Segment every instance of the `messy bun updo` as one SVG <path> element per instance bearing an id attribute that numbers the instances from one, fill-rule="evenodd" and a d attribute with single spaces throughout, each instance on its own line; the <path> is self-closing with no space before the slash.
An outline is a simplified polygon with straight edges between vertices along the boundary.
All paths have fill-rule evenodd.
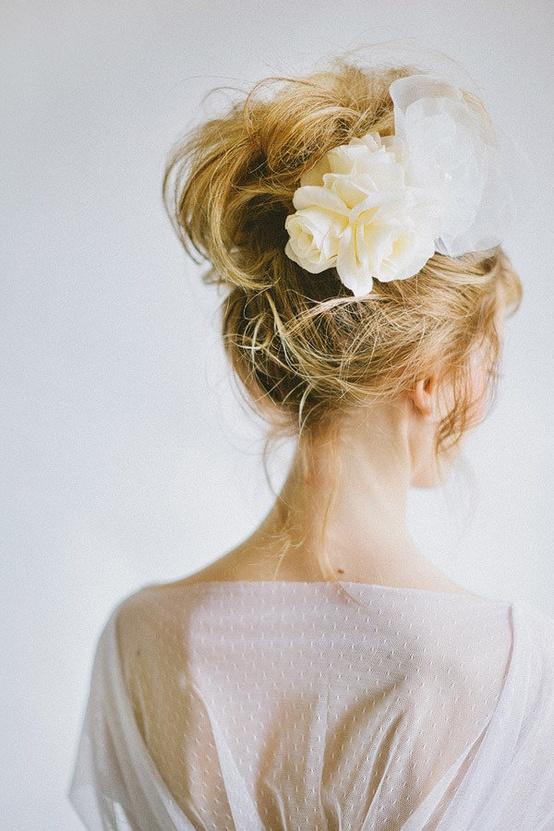
<path id="1" fill-rule="evenodd" d="M 163 179 L 164 202 L 181 241 L 193 260 L 195 252 L 210 263 L 204 282 L 223 284 L 229 289 L 222 304 L 222 332 L 227 355 L 255 406 L 270 420 L 275 434 L 300 434 L 311 438 L 338 425 L 340 414 L 375 400 L 391 400 L 440 365 L 443 379 L 453 385 L 453 406 L 437 427 L 435 452 L 457 443 L 469 424 L 471 411 L 470 354 L 476 345 L 485 347 L 488 388 L 494 392 L 500 349 L 496 318 L 500 300 L 512 311 L 519 306 L 522 294 L 520 279 L 500 246 L 454 258 L 436 253 L 413 278 L 388 282 L 374 281 L 371 295 L 357 298 L 342 284 L 334 267 L 315 275 L 304 270 L 285 255 L 287 215 L 293 212 L 292 198 L 301 178 L 328 150 L 375 129 L 384 137 L 394 132 L 393 106 L 387 90 L 394 79 L 422 70 L 410 66 L 366 70 L 339 57 L 327 70 L 299 78 L 271 77 L 259 82 L 218 117 L 210 118 L 188 132 L 171 153 Z M 271 96 L 259 95 L 275 87 Z"/>

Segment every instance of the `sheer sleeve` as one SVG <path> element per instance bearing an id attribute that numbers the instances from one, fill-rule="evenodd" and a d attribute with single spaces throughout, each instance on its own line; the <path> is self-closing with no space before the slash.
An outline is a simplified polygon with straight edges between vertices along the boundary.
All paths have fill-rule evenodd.
<path id="1" fill-rule="evenodd" d="M 218 727 L 202 689 L 201 679 L 196 679 L 191 666 L 189 627 L 186 620 L 191 604 L 184 604 L 177 609 L 162 601 L 157 591 L 143 591 L 130 596 L 121 607 L 117 623 L 118 639 L 123 679 L 134 714 L 134 718 L 152 763 L 181 811 L 200 830 L 216 826 L 208 811 L 217 810 L 217 827 L 232 829 L 237 827 L 230 804 L 240 791 L 238 782 L 236 793 L 227 785 L 221 771 L 226 767 L 217 733 Z M 204 680 L 214 672 L 215 657 L 205 668 Z M 257 828 L 257 819 L 254 814 L 244 827 Z"/>
<path id="2" fill-rule="evenodd" d="M 117 616 L 120 610 L 118 605 L 111 614 L 101 633 L 95 652 L 91 671 L 89 689 L 70 785 L 66 795 L 86 828 L 90 831 L 158 831 L 192 831 L 196 826 L 185 817 L 166 788 L 146 750 L 125 685 L 121 667 L 116 628 Z"/>
<path id="3" fill-rule="evenodd" d="M 453 789 L 433 810 L 434 823 L 430 827 L 439 831 L 454 829 L 487 829 L 517 831 L 551 831 L 554 827 L 554 620 L 529 604 L 521 602 L 511 603 L 514 640 L 507 674 L 501 694 L 486 730 L 480 740 L 479 748 Z M 419 810 L 410 819 L 404 831 L 423 828 Z"/>

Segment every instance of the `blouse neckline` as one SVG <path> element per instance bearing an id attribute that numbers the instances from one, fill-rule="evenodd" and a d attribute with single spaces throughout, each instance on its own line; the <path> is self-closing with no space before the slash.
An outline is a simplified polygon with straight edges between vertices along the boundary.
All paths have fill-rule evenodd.
<path id="1" fill-rule="evenodd" d="M 225 589 L 229 591 L 234 585 L 242 591 L 251 589 L 262 590 L 269 587 L 283 589 L 290 586 L 299 587 L 303 590 L 310 586 L 321 588 L 335 585 L 342 586 L 349 590 L 365 592 L 372 594 L 381 592 L 387 594 L 400 596 L 405 595 L 427 599 L 432 596 L 442 599 L 451 598 L 464 598 L 470 600 L 484 601 L 506 605 L 509 601 L 467 591 L 453 592 L 413 587 L 393 586 L 382 584 L 359 581 L 339 580 L 334 581 L 328 580 L 307 581 L 293 580 L 201 580 L 195 583 L 180 583 L 174 584 L 158 583 L 148 584 L 152 587 L 195 589 L 202 587 L 209 589 L 213 588 L 218 591 Z"/>

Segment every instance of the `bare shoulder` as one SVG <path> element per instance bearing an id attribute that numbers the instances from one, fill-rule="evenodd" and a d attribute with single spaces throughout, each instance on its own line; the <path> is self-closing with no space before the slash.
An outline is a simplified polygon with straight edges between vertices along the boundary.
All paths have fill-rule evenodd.
<path id="1" fill-rule="evenodd" d="M 176 589 L 184 586 L 215 581 L 231 582 L 236 581 L 251 581 L 271 579 L 273 569 L 263 568 L 264 562 L 259 549 L 245 544 L 241 545 L 231 550 L 209 565 L 190 575 L 171 582 L 156 584 L 152 587 L 160 591 Z"/>

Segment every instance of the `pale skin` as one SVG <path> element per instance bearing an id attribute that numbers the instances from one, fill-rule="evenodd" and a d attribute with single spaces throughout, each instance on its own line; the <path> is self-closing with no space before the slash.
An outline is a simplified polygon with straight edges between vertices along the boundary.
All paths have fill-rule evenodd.
<path id="1" fill-rule="evenodd" d="M 342 424 L 335 456 L 330 455 L 328 446 L 323 443 L 315 447 L 313 467 L 306 475 L 301 471 L 296 454 L 280 494 L 289 516 L 291 547 L 279 563 L 283 543 L 276 538 L 283 521 L 277 509 L 277 501 L 252 535 L 211 565 L 179 582 L 186 583 L 214 580 L 249 580 L 324 581 L 332 579 L 446 592 L 469 592 L 449 578 L 425 557 L 414 541 L 406 525 L 406 505 L 408 488 L 432 488 L 444 480 L 460 446 L 435 460 L 433 442 L 438 422 L 448 402 L 449 391 L 440 387 L 438 371 L 421 380 L 397 400 L 362 409 Z M 479 354 L 476 350 L 472 368 L 472 382 L 475 393 L 472 425 L 479 423 L 486 392 Z M 334 503 L 327 518 L 325 512 L 328 495 L 338 485 Z M 324 537 L 320 532 L 326 519 L 327 524 Z"/>

